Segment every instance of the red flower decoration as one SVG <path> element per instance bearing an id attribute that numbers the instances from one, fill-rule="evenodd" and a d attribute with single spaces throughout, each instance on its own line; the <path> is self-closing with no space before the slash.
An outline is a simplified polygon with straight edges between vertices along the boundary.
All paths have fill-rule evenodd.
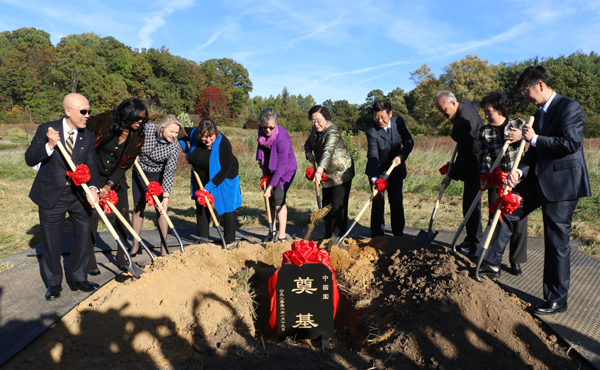
<path id="1" fill-rule="evenodd" d="M 305 175 L 308 180 L 313 181 L 314 179 L 315 172 L 316 172 L 314 168 L 310 167 L 308 167 L 306 171 Z M 321 181 L 325 181 L 327 180 L 327 176 L 326 173 L 322 173 L 321 176 Z"/>
<path id="2" fill-rule="evenodd" d="M 503 189 L 499 187 L 498 191 L 500 196 L 489 208 L 491 213 L 495 213 L 500 204 L 502 214 L 511 214 L 517 209 L 520 204 L 522 197 L 511 192 L 509 192 L 505 195 L 503 195 Z M 500 219 L 502 223 L 502 218 L 500 218 Z"/>
<path id="3" fill-rule="evenodd" d="M 101 206 L 106 214 L 110 214 L 112 213 L 112 209 L 111 208 L 107 203 L 109 202 L 115 205 L 118 203 L 118 196 L 116 192 L 110 189 L 109 193 L 108 197 L 107 197 L 100 199 L 98 204 Z"/>
<path id="4" fill-rule="evenodd" d="M 67 176 L 71 179 L 76 186 L 80 186 L 82 184 L 86 183 L 91 179 L 91 175 L 89 169 L 86 164 L 81 164 L 76 167 L 75 172 L 69 171 L 66 172 Z"/>
<path id="5" fill-rule="evenodd" d="M 207 207 L 206 200 L 207 197 L 211 205 L 214 205 L 214 196 L 209 192 L 205 190 L 198 190 L 194 192 L 194 196 L 196 196 L 196 200 L 198 204 Z"/>
<path id="6" fill-rule="evenodd" d="M 385 179 L 381 178 L 377 179 L 375 186 L 376 185 L 378 193 L 374 196 L 375 201 L 376 200 L 380 200 L 379 199 L 380 194 L 388 188 L 388 183 Z"/>
<path id="7" fill-rule="evenodd" d="M 314 179 L 314 177 L 315 169 L 311 167 L 308 167 L 306 170 L 305 176 L 309 181 L 313 181 Z"/>
<path id="8" fill-rule="evenodd" d="M 439 171 L 442 175 L 446 175 L 449 170 L 449 169 L 454 165 L 449 163 L 451 162 L 447 162 L 446 164 L 439 169 Z"/>
<path id="9" fill-rule="evenodd" d="M 157 182 L 153 181 L 148 184 L 147 190 L 145 196 L 146 201 L 147 201 L 149 206 L 155 206 L 153 196 L 160 196 L 163 192 L 162 186 Z"/>
<path id="10" fill-rule="evenodd" d="M 499 187 L 501 186 L 508 175 L 508 174 L 502 171 L 497 168 L 495 168 L 491 173 L 487 173 L 482 175 L 480 179 L 482 183 L 487 182 L 487 187 Z M 480 188 L 481 191 L 485 190 L 485 188 Z"/>
<path id="11" fill-rule="evenodd" d="M 272 178 L 272 176 L 263 176 L 260 181 L 260 187 L 263 191 L 266 190 L 266 189 Z"/>

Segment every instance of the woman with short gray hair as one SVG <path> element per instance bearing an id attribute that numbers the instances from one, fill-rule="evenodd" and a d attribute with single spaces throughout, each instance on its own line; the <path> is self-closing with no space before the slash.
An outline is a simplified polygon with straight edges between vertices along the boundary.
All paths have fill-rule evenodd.
<path id="1" fill-rule="evenodd" d="M 271 178 L 264 190 L 263 196 L 270 200 L 270 211 L 273 216 L 272 219 L 277 218 L 278 224 L 278 234 L 276 242 L 287 242 L 287 237 L 286 233 L 287 213 L 286 198 L 287 192 L 294 178 L 297 167 L 295 155 L 293 151 L 291 138 L 288 132 L 277 123 L 278 115 L 276 111 L 272 108 L 265 108 L 260 115 L 260 125 L 258 129 L 258 139 L 256 159 L 261 167 L 263 176 L 267 176 Z"/>
<path id="2" fill-rule="evenodd" d="M 166 115 L 158 124 L 147 123 L 144 130 L 146 138 L 138 157 L 141 168 L 150 182 L 155 181 L 162 185 L 163 192 L 159 197 L 164 213 L 167 210 L 170 194 L 174 180 L 176 167 L 179 156 L 178 136 L 185 134 L 184 127 L 175 115 Z M 135 166 L 132 175 L 132 187 L 134 206 L 132 225 L 137 234 L 141 232 L 144 219 L 144 212 L 146 205 L 146 196 L 147 186 Z M 158 226 L 161 242 L 161 256 L 167 255 L 166 237 L 168 226 L 166 218 L 157 210 Z M 134 238 L 130 255 L 135 256 L 139 249 L 138 241 Z"/>

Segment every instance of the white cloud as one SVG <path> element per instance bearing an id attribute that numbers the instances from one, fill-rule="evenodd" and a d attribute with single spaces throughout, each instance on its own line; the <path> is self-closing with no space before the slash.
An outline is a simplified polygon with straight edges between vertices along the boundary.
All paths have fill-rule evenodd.
<path id="1" fill-rule="evenodd" d="M 160 10 L 152 13 L 150 17 L 144 17 L 144 26 L 139 31 L 137 35 L 139 39 L 137 48 L 151 48 L 153 41 L 151 35 L 158 29 L 166 24 L 165 18 L 169 16 L 178 10 L 186 9 L 194 4 L 194 0 L 173 0 L 165 3 L 164 7 Z"/>

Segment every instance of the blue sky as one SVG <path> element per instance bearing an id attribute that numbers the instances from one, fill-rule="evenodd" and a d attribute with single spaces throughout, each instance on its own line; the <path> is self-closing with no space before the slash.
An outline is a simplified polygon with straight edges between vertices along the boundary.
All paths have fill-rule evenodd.
<path id="1" fill-rule="evenodd" d="M 10 31 L 25 27 L 33 27 L 48 32 L 54 45 L 67 35 L 94 32 L 102 37 L 111 36 L 133 48 L 159 48 L 165 44 L 173 54 L 198 62 L 214 58 L 231 58 L 240 63 L 249 71 L 254 88 L 250 95 L 278 95 L 285 86 L 293 94 L 312 94 L 317 102 L 345 99 L 352 103 L 363 103 L 369 90 L 380 89 L 386 94 L 397 87 L 409 91 L 414 88 L 409 73 L 426 63 L 437 75 L 451 62 L 464 58 L 467 54 L 476 55 L 492 64 L 525 60 L 534 57 L 553 57 L 570 54 L 578 50 L 600 52 L 600 0 L 557 1 L 531 0 L 483 1 L 351 1 L 220 0 L 216 1 L 182 0 L 114 1 L 0 0 L 0 31 Z"/>

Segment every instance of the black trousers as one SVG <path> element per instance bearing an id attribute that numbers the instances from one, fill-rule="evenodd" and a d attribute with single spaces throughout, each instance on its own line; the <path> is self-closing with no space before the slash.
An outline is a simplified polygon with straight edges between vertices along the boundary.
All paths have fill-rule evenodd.
<path id="1" fill-rule="evenodd" d="M 39 208 L 39 216 L 41 233 L 42 255 L 42 274 L 47 286 L 61 285 L 63 278 L 63 271 L 61 263 L 61 245 L 66 213 L 68 213 L 73 225 L 74 235 L 70 250 L 68 281 L 87 281 L 87 268 L 91 252 L 90 243 L 90 208 L 83 205 L 73 192 L 72 186 L 66 186 L 56 205 L 51 209 Z"/>
<path id="2" fill-rule="evenodd" d="M 384 236 L 385 224 L 384 216 L 385 202 L 384 197 L 387 192 L 388 200 L 390 207 L 390 214 L 392 231 L 394 236 L 403 236 L 403 231 L 405 224 L 403 201 L 403 195 L 402 191 L 403 185 L 403 181 L 398 175 L 398 178 L 390 178 L 388 184 L 388 189 L 384 194 L 380 194 L 379 199 L 373 199 L 371 213 L 371 237 L 380 236 Z"/>
<path id="3" fill-rule="evenodd" d="M 323 206 L 331 205 L 331 209 L 324 218 L 325 228 L 324 238 L 328 239 L 332 237 L 332 235 L 339 236 L 343 235 L 347 231 L 348 225 L 348 203 L 352 180 L 346 182 L 335 186 L 322 189 L 322 202 Z"/>
<path id="4" fill-rule="evenodd" d="M 97 263 L 93 249 L 96 243 L 97 232 L 100 216 L 94 209 L 92 212 L 90 223 L 91 235 L 91 241 L 92 243 L 88 269 L 93 270 L 98 268 Z M 127 222 L 131 224 L 129 214 L 127 189 L 120 187 L 117 192 L 118 200 L 116 207 L 119 212 L 123 215 Z M 127 238 L 128 232 L 125 226 L 116 218 L 113 225 L 118 236 L 125 246 L 127 247 Z M 119 246 L 117 246 L 117 263 L 121 266 L 126 266 L 128 263 L 125 254 Z"/>
<path id="5" fill-rule="evenodd" d="M 464 182 L 463 201 L 462 205 L 463 209 L 463 219 L 474 200 L 479 192 L 480 182 L 480 178 L 478 168 L 473 171 L 468 171 L 467 175 Z M 477 205 L 466 224 L 465 227 L 467 235 L 465 241 L 469 242 L 474 245 L 478 245 L 482 237 L 481 212 L 481 201 L 480 199 Z"/>
<path id="6" fill-rule="evenodd" d="M 563 303 L 567 302 L 570 279 L 570 232 L 573 214 L 579 199 L 553 202 L 548 201 L 541 190 L 537 177 L 533 177 L 518 185 L 513 192 L 521 196 L 522 200 L 518 208 L 510 215 L 502 215 L 503 222 L 498 224 L 485 257 L 486 261 L 499 265 L 505 248 L 512 235 L 514 222 L 522 219 L 541 205 L 543 216 L 545 252 L 544 262 L 543 285 L 544 299 L 550 302 Z"/>
<path id="7" fill-rule="evenodd" d="M 512 229 L 512 234 L 510 238 L 509 259 L 511 264 L 527 262 L 527 216 L 526 216 L 520 220 L 513 222 Z M 488 197 L 490 206 L 499 198 L 498 192 L 498 188 L 494 187 L 495 188 L 488 188 Z M 493 215 L 490 211 L 489 218 L 490 222 L 492 221 Z"/>
<path id="8" fill-rule="evenodd" d="M 208 238 L 209 234 L 209 225 L 211 218 L 210 212 L 207 207 L 200 205 L 196 201 L 196 209 L 197 231 L 199 237 Z M 237 224 L 236 211 L 223 213 L 222 218 L 223 218 L 222 225 L 224 229 L 224 238 L 226 243 L 231 243 L 235 242 L 235 236 Z"/>

